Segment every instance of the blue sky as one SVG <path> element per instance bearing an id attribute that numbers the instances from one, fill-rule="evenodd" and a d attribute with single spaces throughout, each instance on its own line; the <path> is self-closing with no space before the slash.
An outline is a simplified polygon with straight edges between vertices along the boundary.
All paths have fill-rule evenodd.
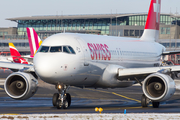
<path id="1" fill-rule="evenodd" d="M 63 15 L 87 14 L 110 14 L 112 10 L 112 13 L 123 13 L 140 13 L 145 12 L 147 13 L 149 8 L 150 0 L 1 0 L 1 4 L 0 11 L 1 15 L 0 20 L 0 27 L 13 27 L 18 25 L 14 22 L 12 22 L 4 19 L 8 18 L 21 17 L 29 16 L 56 15 L 61 15 L 63 12 Z M 180 0 L 161 0 L 162 5 L 161 8 L 161 12 L 164 13 L 170 13 L 170 8 L 172 13 L 176 13 L 176 8 L 178 13 L 180 13 Z"/>

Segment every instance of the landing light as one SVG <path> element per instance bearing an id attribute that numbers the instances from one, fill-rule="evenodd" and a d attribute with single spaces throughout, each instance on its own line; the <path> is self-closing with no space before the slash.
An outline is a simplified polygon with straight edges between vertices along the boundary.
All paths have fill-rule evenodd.
<path id="1" fill-rule="evenodd" d="M 61 89 L 61 85 L 58 85 L 58 89 Z"/>

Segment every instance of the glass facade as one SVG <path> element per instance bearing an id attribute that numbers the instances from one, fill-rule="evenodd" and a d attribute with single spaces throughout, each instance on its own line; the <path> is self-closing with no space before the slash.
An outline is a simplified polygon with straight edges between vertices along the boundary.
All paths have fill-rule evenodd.
<path id="1" fill-rule="evenodd" d="M 159 43 L 161 44 L 167 48 L 180 48 L 180 43 L 178 42 L 170 42 L 172 43 L 168 42 L 166 43 Z"/>
<path id="2" fill-rule="evenodd" d="M 43 32 L 45 33 L 41 33 L 45 35 L 49 32 L 51 31 L 51 32 L 55 31 L 59 33 L 65 30 L 68 31 L 88 30 L 89 30 L 89 33 L 94 33 L 90 31 L 92 30 L 99 30 L 101 31 L 100 34 L 105 35 L 109 35 L 111 30 L 109 28 L 110 25 L 115 26 L 123 25 L 132 26 L 145 26 L 146 21 L 147 17 L 147 14 L 138 14 L 140 15 L 135 15 L 119 17 L 109 18 L 91 19 L 80 19 L 82 18 L 76 19 L 60 19 L 42 20 L 18 20 L 18 35 L 26 35 L 26 27 L 32 27 L 38 32 L 44 31 Z M 169 23 L 170 25 L 173 20 L 174 19 L 169 16 L 171 15 L 161 15 L 161 23 L 168 25 Z M 136 36 L 139 35 L 141 31 L 128 31 L 123 35 L 128 36 L 128 35 L 132 36 Z M 170 32 L 169 28 L 162 28 L 162 34 L 169 34 Z M 46 33 L 45 31 L 47 31 L 47 33 Z"/>
<path id="3" fill-rule="evenodd" d="M 0 35 L 1 37 L 8 34 L 8 32 L 0 32 Z"/>
<path id="4" fill-rule="evenodd" d="M 62 32 L 64 30 L 68 31 L 87 30 L 101 30 L 101 34 L 109 34 L 109 24 L 110 20 L 108 19 L 92 19 L 84 20 L 80 19 L 74 20 L 67 19 L 63 20 L 19 20 L 18 23 L 18 35 L 26 35 L 26 27 L 33 27 L 37 32 L 46 31 L 55 31 Z"/>
<path id="5" fill-rule="evenodd" d="M 17 42 L 19 43 L 15 42 L 17 43 L 12 43 L 16 46 L 14 47 L 29 47 L 29 43 L 27 42 Z M 1 42 L 0 45 L 0 47 L 9 47 L 8 43 L 6 42 Z"/>

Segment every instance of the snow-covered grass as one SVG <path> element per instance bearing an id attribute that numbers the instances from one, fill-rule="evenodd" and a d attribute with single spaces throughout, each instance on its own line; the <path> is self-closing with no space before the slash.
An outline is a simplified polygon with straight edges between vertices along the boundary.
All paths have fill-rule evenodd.
<path id="1" fill-rule="evenodd" d="M 170 114 L 156 114 L 158 113 L 150 114 L 146 113 L 144 114 L 140 113 L 142 114 L 23 114 L 15 115 L 1 114 L 0 116 L 0 120 L 180 120 L 180 114 L 174 114 L 176 113 Z"/>

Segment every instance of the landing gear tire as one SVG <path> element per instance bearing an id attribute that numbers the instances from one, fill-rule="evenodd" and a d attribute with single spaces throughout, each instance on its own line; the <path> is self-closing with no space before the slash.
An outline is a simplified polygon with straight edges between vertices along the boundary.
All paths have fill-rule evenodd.
<path id="1" fill-rule="evenodd" d="M 142 107 L 147 107 L 148 105 L 148 98 L 143 94 L 141 98 L 141 103 Z"/>
<path id="2" fill-rule="evenodd" d="M 58 100 L 59 96 L 59 94 L 58 93 L 54 93 L 52 101 L 54 107 L 58 106 L 57 105 Z"/>
<path id="3" fill-rule="evenodd" d="M 71 97 L 69 93 L 66 93 L 66 99 L 68 103 L 68 107 L 70 107 L 71 103 Z"/>
<path id="4" fill-rule="evenodd" d="M 58 99 L 57 103 L 57 107 L 56 105 L 57 109 L 61 109 L 63 105 L 60 99 L 59 101 Z"/>
<path id="5" fill-rule="evenodd" d="M 57 107 L 57 109 L 62 109 L 60 108 L 67 109 L 69 106 L 70 108 L 71 102 L 71 97 L 69 93 L 66 93 L 66 90 L 70 87 L 68 85 L 60 84 L 59 83 L 54 87 L 58 90 L 59 94 L 57 93 L 56 92 L 53 96 L 53 105 Z"/>
<path id="6" fill-rule="evenodd" d="M 153 108 L 158 108 L 160 103 L 158 102 L 152 102 Z"/>
<path id="7" fill-rule="evenodd" d="M 69 105 L 67 100 L 64 100 L 63 105 L 63 109 L 67 109 Z"/>

